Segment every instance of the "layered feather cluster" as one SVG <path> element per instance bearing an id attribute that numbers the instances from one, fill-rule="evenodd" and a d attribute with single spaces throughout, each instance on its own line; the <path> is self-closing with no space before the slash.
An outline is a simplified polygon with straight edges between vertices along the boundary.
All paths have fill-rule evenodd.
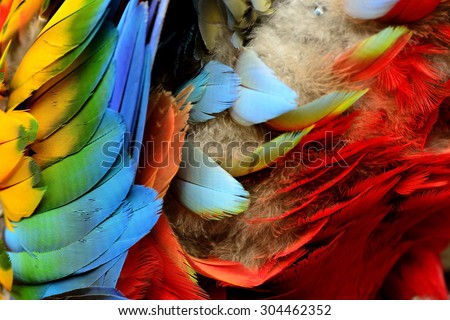
<path id="1" fill-rule="evenodd" d="M 281 83 L 292 90 L 295 102 L 290 109 L 255 122 L 267 123 L 265 128 L 249 130 L 233 123 L 228 116 L 220 116 L 194 127 L 202 147 L 212 141 L 225 151 L 229 138 L 219 130 L 232 128 L 238 132 L 232 136 L 257 143 L 253 150 L 263 145 L 258 132 L 298 130 L 315 124 L 314 128 L 283 156 L 274 158 L 275 165 L 260 171 L 248 171 L 238 180 L 249 193 L 251 201 L 248 209 L 236 216 L 218 221 L 205 221 L 193 214 L 194 209 L 181 201 L 188 210 L 176 205 L 167 207 L 167 216 L 187 253 L 187 259 L 197 272 L 218 282 L 205 285 L 211 296 L 233 298 L 288 298 L 292 299 L 357 298 L 410 298 L 417 297 L 446 298 L 447 292 L 438 257 L 449 241 L 448 197 L 449 193 L 448 157 L 449 153 L 447 105 L 449 68 L 448 63 L 448 4 L 429 1 L 419 17 L 407 12 L 415 1 L 385 1 L 381 15 L 369 19 L 384 17 L 395 8 L 398 18 L 384 18 L 390 22 L 422 20 L 403 26 L 390 26 L 383 21 L 355 27 L 354 21 L 342 14 L 338 3 L 323 0 L 324 12 L 301 1 L 292 0 L 274 7 L 273 17 L 253 32 L 249 47 L 238 54 L 234 68 L 241 81 L 238 101 L 259 82 L 264 83 L 252 95 Z M 267 108 L 255 98 L 252 103 L 244 104 L 246 117 L 264 117 L 266 109 L 274 114 L 281 103 L 268 103 Z M 343 6 L 356 12 L 359 2 L 346 1 Z M 253 72 L 260 75 L 248 82 L 243 78 Z M 231 108 L 232 114 L 241 108 L 236 101 Z M 256 61 L 263 66 L 257 71 L 251 67 Z M 213 152 L 214 157 L 228 159 Z M 428 281 L 418 281 L 419 277 L 426 277 Z M 248 61 L 248 51 L 254 57 Z"/>
<path id="2" fill-rule="evenodd" d="M 5 140 L 15 148 L 7 153 L 6 163 L 17 168 L 1 167 L 9 171 L 2 180 L 2 204 L 10 224 L 5 233 L 6 253 L 15 277 L 11 293 L 16 298 L 38 299 L 73 291 L 70 295 L 116 297 L 120 294 L 100 289 L 115 287 L 129 248 L 146 235 L 158 220 L 162 203 L 154 190 L 133 184 L 139 159 L 150 88 L 150 74 L 154 55 L 153 50 L 161 29 L 161 18 L 168 3 L 150 7 L 147 2 L 130 1 L 117 27 L 110 20 L 107 13 L 117 7 L 118 2 L 91 0 L 87 1 L 64 1 L 43 28 L 22 60 L 11 80 L 7 111 L 2 116 L 11 127 Z M 86 287 L 98 288 L 77 293 L 72 290 Z"/>

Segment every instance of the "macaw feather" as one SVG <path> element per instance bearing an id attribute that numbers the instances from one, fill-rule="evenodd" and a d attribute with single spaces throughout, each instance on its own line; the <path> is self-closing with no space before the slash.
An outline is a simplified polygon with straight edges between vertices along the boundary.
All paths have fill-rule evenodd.
<path id="1" fill-rule="evenodd" d="M 119 28 L 119 39 L 114 58 L 116 65 L 117 80 L 113 92 L 110 108 L 120 112 L 124 118 L 124 120 L 129 132 L 135 132 L 135 123 L 139 113 L 140 98 L 142 93 L 142 84 L 145 77 L 143 68 L 146 49 L 146 44 L 148 21 L 148 7 L 147 3 L 140 3 L 139 5 L 131 6 L 127 15 L 122 17 L 125 22 Z"/>
<path id="2" fill-rule="evenodd" d="M 106 25 L 98 35 L 69 69 L 70 73 L 62 73 L 63 78 L 58 81 L 54 78 L 52 81 L 53 85 L 44 92 L 37 92 L 33 97 L 29 105 L 30 113 L 38 120 L 39 126 L 37 139 L 42 140 L 49 137 L 53 133 L 61 128 L 81 110 L 88 105 L 88 101 L 98 86 L 109 66 L 117 39 L 117 33 L 110 25 Z M 93 107 L 98 109 L 107 104 L 107 101 L 102 105 L 95 103 Z"/>
<path id="3" fill-rule="evenodd" d="M 280 80 L 268 66 L 260 59 L 255 51 L 246 48 L 240 55 L 236 67 L 236 72 L 241 78 L 242 85 L 239 93 L 239 97 L 231 109 L 231 115 L 234 120 L 240 124 L 246 126 L 265 122 L 283 114 L 296 108 L 298 99 L 298 94 Z"/>
<path id="4" fill-rule="evenodd" d="M 58 247 L 65 246 L 77 241 L 91 231 L 109 216 L 113 212 L 118 208 L 128 193 L 134 177 L 132 166 L 125 165 L 126 155 L 122 154 L 113 167 L 92 190 L 79 198 L 62 207 L 47 211 L 43 214 L 34 215 L 29 218 L 16 223 L 13 231 L 6 230 L 5 235 L 5 240 L 9 250 L 16 252 L 25 251 L 48 251 L 57 250 Z M 53 228 L 57 228 L 61 232 L 47 232 Z"/>
<path id="5" fill-rule="evenodd" d="M 108 106 L 112 93 L 114 78 L 114 65 L 110 66 L 97 87 L 80 111 L 61 128 L 43 140 L 34 143 L 29 147 L 36 153 L 32 156 L 43 169 L 54 163 L 59 161 L 66 157 L 79 151 L 85 146 L 94 134 L 102 120 Z"/>
<path id="6" fill-rule="evenodd" d="M 47 297 L 43 300 L 126 300 L 126 298 L 116 289 L 112 287 L 102 287 L 104 286 L 95 287 L 90 287 L 77 289 L 60 294 L 55 295 Z"/>
<path id="7" fill-rule="evenodd" d="M 174 98 L 171 94 L 161 89 L 152 92 L 149 105 L 148 104 L 147 123 L 144 135 L 147 146 L 151 146 L 147 153 L 143 154 L 141 160 L 141 165 L 137 181 L 149 187 L 153 188 L 159 193 L 159 197 L 163 197 L 167 191 L 170 183 L 177 171 L 181 161 L 181 156 L 182 148 L 187 130 L 187 123 L 190 106 L 185 104 L 187 94 L 192 90 L 191 86 L 181 91 L 178 96 Z"/>
<path id="8" fill-rule="evenodd" d="M 274 130 L 283 131 L 288 131 L 301 130 L 307 127 L 315 124 L 319 122 L 323 124 L 331 120 L 335 117 L 341 114 L 353 105 L 357 101 L 367 93 L 367 90 L 360 90 L 362 91 L 347 92 L 343 91 L 333 92 L 323 96 L 311 102 L 301 106 L 267 122 L 267 125 Z"/>
<path id="9" fill-rule="evenodd" d="M 386 15 L 397 3 L 402 1 L 396 0 L 370 0 L 366 1 L 350 0 L 344 0 L 344 9 L 346 13 L 355 18 L 367 20 L 380 18 Z"/>
<path id="10" fill-rule="evenodd" d="M 146 188 L 142 186 L 133 186 L 128 195 L 127 199 L 130 203 L 133 213 L 124 231 L 111 247 L 95 260 L 86 266 L 76 271 L 75 274 L 83 273 L 93 269 L 107 262 L 124 253 L 133 245 L 147 234 L 152 228 L 158 220 L 162 204 L 162 200 L 156 198 L 157 194 L 154 190 Z"/>
<path id="11" fill-rule="evenodd" d="M 36 184 L 40 181 L 40 168 L 32 158 L 28 156 L 24 156 L 19 162 L 14 169 L 10 174 L 7 179 L 0 182 L 0 189 L 5 189 L 15 185 L 24 181 L 32 177 L 34 178 L 33 183 Z"/>
<path id="12" fill-rule="evenodd" d="M 159 219 L 152 232 L 130 249 L 128 256 L 117 285 L 118 290 L 124 294 L 127 298 L 135 300 L 147 299 L 154 300 L 180 299 L 191 300 L 204 299 L 208 296 L 197 284 L 194 272 L 187 262 L 182 249 L 173 232 L 164 214 Z"/>
<path id="13" fill-rule="evenodd" d="M 42 212 L 50 210 L 66 204 L 74 200 L 84 194 L 94 186 L 109 170 L 114 163 L 120 152 L 124 137 L 125 130 L 125 126 L 121 117 L 112 111 L 107 111 L 98 129 L 89 142 L 81 150 L 42 170 L 40 186 L 47 186 L 47 192 L 44 196 L 36 212 Z"/>
<path id="14" fill-rule="evenodd" d="M 34 175 L 25 180 L 0 191 L 0 200 L 2 204 L 5 216 L 8 221 L 20 221 L 22 218 L 30 216 L 35 210 L 44 196 L 47 189 L 47 186 L 39 186 Z"/>
<path id="15" fill-rule="evenodd" d="M 175 196 L 185 207 L 199 215 L 205 219 L 218 220 L 241 213 L 247 209 L 250 201 L 248 192 L 242 186 L 242 185 L 223 169 L 214 161 L 202 152 L 200 148 L 196 147 L 189 141 L 185 142 L 182 158 L 182 163 L 179 170 L 172 183 L 173 185 L 172 191 Z"/>
<path id="16" fill-rule="evenodd" d="M 46 82 L 66 69 L 81 53 L 85 49 L 96 33 L 105 17 L 105 11 L 109 3 L 109 0 L 86 0 L 82 1 L 71 0 L 65 1 L 44 27 L 39 35 L 20 63 L 11 81 L 11 92 L 8 104 L 8 109 L 14 109 L 21 103 L 30 97 L 33 92 L 37 90 Z"/>
<path id="17" fill-rule="evenodd" d="M 18 284 L 14 284 L 12 291 L 12 296 L 16 299 L 23 299 L 32 300 L 41 299 L 74 290 L 89 287 L 96 283 L 99 279 L 103 279 L 107 272 L 123 257 L 119 257 L 100 267 L 82 275 L 78 275 L 47 283 L 30 285 Z"/>
<path id="18" fill-rule="evenodd" d="M 391 10 L 387 14 L 383 16 L 383 20 L 389 21 L 393 21 L 397 23 L 403 23 L 412 22 L 423 18 L 428 15 L 435 10 L 438 5 L 443 1 L 439 0 L 430 0 L 426 1 L 412 0 L 399 0 Z"/>
<path id="19" fill-rule="evenodd" d="M 11 261 L 8 255 L 6 246 L 5 245 L 1 239 L 0 240 L 0 286 L 4 288 L 9 291 L 12 289 L 13 281 L 13 273 L 12 268 Z"/>
<path id="20" fill-rule="evenodd" d="M 217 114 L 222 112 L 231 107 L 238 98 L 241 81 L 239 77 L 232 68 L 216 61 L 210 61 L 202 68 L 197 76 L 183 85 L 177 90 L 177 94 L 188 86 L 193 86 L 194 90 L 186 99 L 186 103 L 191 103 L 192 107 L 189 119 L 193 123 L 206 121 L 212 119 Z"/>
<path id="21" fill-rule="evenodd" d="M 283 133 L 270 141 L 259 146 L 247 156 L 242 159 L 237 159 L 233 158 L 231 166 L 229 167 L 225 165 L 223 168 L 234 177 L 242 176 L 256 172 L 266 168 L 278 161 L 299 144 L 303 137 L 307 135 L 312 130 L 314 126 L 311 126 L 301 131 Z"/>
<path id="22" fill-rule="evenodd" d="M 10 160 L 6 161 L 8 157 L 16 158 L 18 153 L 23 153 L 27 145 L 35 140 L 38 127 L 36 119 L 28 113 L 21 111 L 5 112 L 0 109 L 0 124 L 5 130 L 0 133 L 0 153 L 1 157 L 0 174 L 0 183 L 13 168 L 14 168 L 18 161 Z"/>
<path id="23" fill-rule="evenodd" d="M 0 38 L 0 43 L 2 47 L 10 41 L 20 30 L 24 29 L 26 25 L 30 22 L 35 15 L 39 13 L 44 1 L 42 0 L 30 0 L 26 1 L 20 0 L 14 0 L 13 2 L 9 1 L 4 8 L 9 11 L 6 19 L 0 18 L 0 25 L 1 29 Z M 10 5 L 8 10 L 8 5 Z"/>
<path id="24" fill-rule="evenodd" d="M 114 213 L 111 217 L 100 224 L 88 234 L 77 241 L 59 249 L 54 251 L 42 252 L 10 252 L 9 255 L 12 262 L 15 279 L 24 283 L 42 283 L 57 280 L 68 276 L 91 263 L 109 249 L 124 231 L 130 220 L 132 209 L 129 202 L 124 202 Z"/>
<path id="25" fill-rule="evenodd" d="M 364 40 L 338 58 L 334 65 L 334 70 L 340 74 L 348 77 L 352 81 L 364 81 L 372 78 L 379 74 L 400 52 L 406 45 L 412 37 L 412 32 L 405 27 L 402 26 L 398 27 L 388 27 L 376 34 Z"/>

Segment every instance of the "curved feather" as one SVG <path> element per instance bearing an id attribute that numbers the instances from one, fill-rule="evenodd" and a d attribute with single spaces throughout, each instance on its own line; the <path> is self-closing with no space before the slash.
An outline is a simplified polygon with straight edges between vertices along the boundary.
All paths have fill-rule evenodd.
<path id="1" fill-rule="evenodd" d="M 193 92 L 187 96 L 185 103 L 191 103 L 192 107 L 189 119 L 193 122 L 203 122 L 214 118 L 214 114 L 217 114 L 231 107 L 238 98 L 240 83 L 240 78 L 231 67 L 225 65 L 217 61 L 210 61 L 202 68 L 197 76 L 183 85 L 177 90 L 176 95 L 187 87 L 192 85 L 194 88 Z"/>
<path id="2" fill-rule="evenodd" d="M 396 4 L 387 14 L 383 16 L 383 20 L 394 21 L 398 23 L 403 23 L 416 21 L 423 18 L 428 15 L 435 10 L 438 5 L 443 1 L 439 0 L 429 0 L 425 1 L 417 0 L 399 0 Z"/>
<path id="3" fill-rule="evenodd" d="M 78 275 L 47 283 L 30 285 L 16 284 L 13 287 L 12 294 L 15 299 L 40 299 L 62 293 L 91 286 L 96 283 L 99 279 L 103 278 L 108 271 L 122 258 L 120 256 L 96 269 L 81 275 Z"/>
<path id="4" fill-rule="evenodd" d="M 45 298 L 47 300 L 127 300 L 120 292 L 114 288 L 108 287 L 103 287 L 92 287 L 77 289 L 60 294 L 50 296 Z"/>
<path id="5" fill-rule="evenodd" d="M 10 252 L 9 256 L 12 262 L 15 279 L 25 283 L 40 283 L 57 280 L 72 274 L 90 263 L 108 250 L 124 231 L 129 222 L 132 209 L 128 202 L 124 202 L 111 217 L 103 222 L 89 233 L 78 241 L 54 251 L 42 252 Z"/>
<path id="6" fill-rule="evenodd" d="M 5 245 L 1 239 L 0 240 L 0 286 L 4 288 L 9 291 L 11 290 L 13 282 L 13 273 L 12 268 L 11 261 L 7 253 L 7 249 Z"/>
<path id="7" fill-rule="evenodd" d="M 105 12 L 110 0 L 69 0 L 64 2 L 43 29 L 36 40 L 23 59 L 11 81 L 11 87 L 12 91 L 8 103 L 8 108 L 15 108 L 50 79 L 64 71 L 79 55 L 88 45 L 104 18 Z"/>
<path id="8" fill-rule="evenodd" d="M 233 158 L 231 167 L 224 167 L 225 170 L 235 177 L 243 176 L 249 174 L 259 171 L 269 166 L 285 155 L 299 144 L 302 138 L 310 132 L 313 128 L 313 125 L 299 132 L 291 132 L 285 133 L 258 147 L 247 157 L 243 159 L 235 159 Z"/>
<path id="9" fill-rule="evenodd" d="M 5 231 L 5 241 L 10 251 L 18 252 L 23 251 L 51 251 L 75 242 L 88 233 L 112 214 L 120 205 L 127 195 L 134 178 L 134 172 L 132 166 L 127 165 L 119 159 L 113 167 L 92 190 L 81 197 L 62 207 L 47 211 L 44 213 L 34 215 L 15 224 L 14 231 Z M 51 230 L 59 230 L 59 232 L 51 232 Z"/>
<path id="10" fill-rule="evenodd" d="M 346 76 L 352 81 L 362 81 L 371 79 L 384 69 L 392 60 L 401 51 L 411 38 L 412 32 L 402 25 L 398 27 L 389 27 L 384 29 L 378 33 L 364 40 L 354 47 L 338 58 L 333 67 L 335 71 Z"/>
<path id="11" fill-rule="evenodd" d="M 68 156 L 79 151 L 84 147 L 91 138 L 97 129 L 104 115 L 110 99 L 112 92 L 114 80 L 114 65 L 111 65 L 105 74 L 97 87 L 89 99 L 79 112 L 67 123 L 54 133 L 45 139 L 31 145 L 30 148 L 36 153 L 32 156 L 42 168 L 44 168 L 54 163 L 59 161 Z"/>
<path id="12" fill-rule="evenodd" d="M 156 191 L 140 186 L 133 186 L 127 198 L 130 204 L 133 213 L 124 231 L 109 249 L 95 260 L 86 266 L 76 271 L 76 274 L 85 272 L 95 268 L 105 263 L 122 254 L 150 231 L 158 219 L 162 204 L 162 200 L 156 198 L 157 196 Z"/>
<path id="13" fill-rule="evenodd" d="M 7 178 L 0 182 L 0 189 L 5 189 L 20 183 L 32 177 L 34 177 L 36 185 L 40 179 L 40 169 L 36 163 L 32 158 L 28 156 L 24 156 L 19 162 Z"/>
<path id="14" fill-rule="evenodd" d="M 330 93 L 302 106 L 300 106 L 295 109 L 267 122 L 268 126 L 273 129 L 283 131 L 290 131 L 299 130 L 315 124 L 320 121 L 322 124 L 331 120 L 348 109 L 365 94 L 368 90 L 350 92 L 340 91 Z"/>
<path id="15" fill-rule="evenodd" d="M 365 1 L 357 0 L 344 0 L 344 9 L 346 13 L 355 18 L 360 19 L 367 19 L 365 20 L 373 19 L 377 19 L 382 17 L 386 15 L 400 0 L 363 0 Z"/>
<path id="16" fill-rule="evenodd" d="M 172 183 L 173 187 L 172 191 L 176 197 L 184 206 L 206 219 L 218 220 L 228 216 L 238 214 L 246 210 L 249 205 L 249 193 L 243 188 L 241 184 L 198 148 L 194 147 L 193 144 L 187 141 L 184 148 L 182 159 L 182 163 L 178 172 Z"/>
<path id="17" fill-rule="evenodd" d="M 2 132 L 0 135 L 0 183 L 7 178 L 7 177 L 21 160 L 27 145 L 35 139 L 38 126 L 36 119 L 28 113 L 21 111 L 5 112 L 0 109 L 0 123 L 2 126 Z"/>
<path id="18" fill-rule="evenodd" d="M 294 109 L 297 107 L 298 94 L 276 77 L 274 73 L 257 55 L 255 51 L 247 49 L 242 52 L 237 62 L 236 71 L 241 78 L 242 84 L 241 90 L 238 98 L 230 113 L 233 119 L 240 124 L 245 125 L 250 125 L 265 122 Z"/>
<path id="19" fill-rule="evenodd" d="M 21 182 L 0 191 L 0 198 L 7 221 L 18 221 L 23 218 L 31 215 L 42 200 L 48 187 L 38 185 L 35 176 L 32 176 Z"/>
<path id="20" fill-rule="evenodd" d="M 115 85 L 111 102 L 111 109 L 119 111 L 123 117 L 129 132 L 135 132 L 136 121 L 140 110 L 140 104 L 142 92 L 146 69 L 142 68 L 145 64 L 146 50 L 146 44 L 148 21 L 148 6 L 146 2 L 141 2 L 134 10 L 130 10 L 130 17 L 125 20 L 123 32 L 119 31 L 119 42 L 114 59 L 118 68 L 117 73 L 117 81 Z M 130 38 L 134 38 L 133 42 L 124 44 L 120 40 Z M 125 55 L 120 55 L 121 50 L 125 50 Z M 132 44 L 131 48 L 127 47 L 126 44 Z M 136 12 L 136 15 L 131 15 L 131 12 Z"/>
<path id="21" fill-rule="evenodd" d="M 119 153 L 123 142 L 125 130 L 125 126 L 122 119 L 118 114 L 108 110 L 105 115 L 97 131 L 88 143 L 82 150 L 48 167 L 41 172 L 41 186 L 47 186 L 47 191 L 37 209 L 37 212 L 41 212 L 56 208 L 66 204 L 84 194 L 91 188 L 106 174 L 113 164 Z M 70 184 L 66 183 L 70 180 Z"/>
<path id="22" fill-rule="evenodd" d="M 165 194 L 171 181 L 178 170 L 181 160 L 181 155 L 187 129 L 188 114 L 190 110 L 190 105 L 185 105 L 186 93 L 191 91 L 190 86 L 181 91 L 178 96 L 174 98 L 171 94 L 161 89 L 152 92 L 151 98 L 148 108 L 148 117 L 144 135 L 146 145 L 151 147 L 141 158 L 139 174 L 137 176 L 136 181 L 147 186 L 155 189 L 162 198 Z"/>
<path id="23" fill-rule="evenodd" d="M 74 63 L 70 68 L 77 67 L 68 73 L 63 73 L 63 78 L 58 80 L 52 79 L 52 82 L 58 81 L 52 86 L 44 91 L 46 92 L 38 92 L 33 96 L 31 104 L 29 106 L 31 114 L 36 118 L 39 123 L 39 127 L 37 139 L 42 140 L 48 137 L 53 133 L 58 130 L 83 108 L 101 81 L 110 63 L 117 39 L 117 33 L 110 24 L 101 29 L 101 34 L 98 35 L 78 59 Z"/>

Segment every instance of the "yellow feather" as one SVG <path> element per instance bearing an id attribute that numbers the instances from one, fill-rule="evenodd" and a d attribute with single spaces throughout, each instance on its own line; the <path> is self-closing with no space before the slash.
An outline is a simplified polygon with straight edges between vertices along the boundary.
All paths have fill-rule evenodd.
<path id="1" fill-rule="evenodd" d="M 223 0 L 224 3 L 233 16 L 237 23 L 241 22 L 250 6 L 246 1 L 247 0 Z"/>
<path id="2" fill-rule="evenodd" d="M 61 7 L 43 29 L 34 43 L 27 53 L 18 67 L 16 72 L 11 82 L 11 90 L 12 90 L 8 104 L 8 109 L 13 109 L 28 98 L 32 93 L 40 88 L 45 82 L 64 71 L 79 55 L 82 49 L 86 47 L 93 35 L 92 30 L 98 27 L 107 6 L 109 2 L 98 0 L 74 0 L 70 1 L 64 1 Z"/>
<path id="3" fill-rule="evenodd" d="M 0 240 L 0 301 L 2 298 L 2 287 L 11 292 L 13 280 L 13 273 L 10 259 L 9 258 L 6 251 L 6 248 L 2 240 Z"/>
<path id="4" fill-rule="evenodd" d="M 205 0 L 198 0 L 198 22 L 200 31 L 203 39 L 208 50 L 212 51 L 215 48 L 217 39 L 225 26 L 225 20 L 223 12 L 219 6 L 217 1 Z"/>
<path id="5" fill-rule="evenodd" d="M 6 20 L 4 26 L 0 35 L 0 43 L 3 44 L 8 43 L 15 35 L 19 31 L 24 28 L 39 11 L 43 3 L 43 0 L 29 0 L 25 1 L 21 0 L 14 0 L 11 7 L 10 11 Z"/>
<path id="6" fill-rule="evenodd" d="M 34 212 L 41 200 L 46 190 L 46 187 L 34 188 L 33 187 L 36 182 L 34 176 L 28 179 L 6 189 L 0 190 L 0 200 L 3 206 L 5 217 L 11 221 L 19 221 L 23 218 L 28 217 Z"/>
<path id="7" fill-rule="evenodd" d="M 21 122 L 12 117 L 8 114 L 1 110 L 0 111 L 0 144 L 9 141 L 14 140 L 20 137 L 24 132 L 25 131 L 23 127 Z"/>
<path id="8" fill-rule="evenodd" d="M 26 145 L 26 138 L 23 136 L 16 139 L 0 144 L 0 181 L 5 180 L 11 173 L 22 158 L 24 149 Z"/>
<path id="9" fill-rule="evenodd" d="M 272 4 L 272 0 L 252 0 L 252 5 L 254 8 L 256 10 L 262 13 L 264 13 L 266 12 L 271 8 Z"/>
<path id="10" fill-rule="evenodd" d="M 0 283 L 7 291 L 11 291 L 12 287 L 13 279 L 13 273 L 12 268 L 10 268 L 6 270 L 4 270 L 0 268 Z M 0 291 L 0 301 L 2 297 Z"/>
<path id="11" fill-rule="evenodd" d="M 37 183 L 39 179 L 39 167 L 32 158 L 26 156 L 21 159 L 8 178 L 3 181 L 0 181 L 0 189 L 4 189 L 12 186 L 22 182 L 32 177 L 36 179 L 35 183 Z"/>

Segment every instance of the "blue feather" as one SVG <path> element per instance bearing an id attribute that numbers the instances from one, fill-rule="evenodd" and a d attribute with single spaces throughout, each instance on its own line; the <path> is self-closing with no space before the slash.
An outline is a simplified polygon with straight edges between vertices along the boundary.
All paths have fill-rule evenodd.
<path id="1" fill-rule="evenodd" d="M 123 92 L 122 105 L 121 103 L 120 112 L 123 117 L 129 132 L 135 132 L 135 122 L 139 113 L 140 99 L 142 88 L 142 83 L 144 79 L 144 71 L 143 67 L 144 65 L 145 49 L 147 18 L 147 4 L 142 2 L 139 8 L 139 14 L 136 21 L 130 22 L 138 26 L 137 36 L 135 40 L 134 48 L 131 62 L 130 69 L 127 75 L 125 90 Z"/>
<path id="2" fill-rule="evenodd" d="M 152 6 L 150 7 L 149 20 L 149 28 L 151 28 L 151 32 L 149 44 L 150 52 L 150 65 L 153 65 L 162 29 L 166 12 L 169 4 L 169 0 L 161 0 L 157 2 L 159 3 L 156 15 L 155 14 L 153 5 L 156 1 L 152 1 Z"/>
<path id="3" fill-rule="evenodd" d="M 127 253 L 125 253 L 120 256 L 116 260 L 115 264 L 106 272 L 103 278 L 102 286 L 109 287 L 116 287 L 119 278 L 124 264 L 127 256 Z"/>
<path id="4" fill-rule="evenodd" d="M 6 230 L 5 235 L 5 241 L 11 251 L 37 251 L 44 252 L 56 250 L 78 240 L 83 237 L 91 231 L 100 223 L 110 216 L 119 206 L 128 193 L 134 177 L 134 171 L 132 167 L 123 165 L 124 154 L 121 156 L 113 166 L 113 169 L 88 193 L 65 206 L 48 211 L 43 214 L 32 215 L 30 218 L 15 223 L 14 231 Z M 53 230 L 58 230 L 58 232 L 50 232 Z"/>
<path id="5" fill-rule="evenodd" d="M 237 62 L 236 71 L 241 78 L 242 85 L 239 97 L 234 105 L 231 109 L 231 115 L 235 121 L 243 125 L 251 125 L 265 122 L 281 115 L 296 108 L 298 99 L 298 94 L 288 86 L 281 81 L 274 73 L 257 55 L 255 51 L 247 49 L 242 52 Z"/>
<path id="6" fill-rule="evenodd" d="M 366 20 L 376 19 L 380 18 L 387 14 L 400 0 L 367 0 L 363 1 L 359 0 L 344 0 L 344 8 L 347 14 L 355 18 L 360 19 L 368 19 Z"/>
<path id="7" fill-rule="evenodd" d="M 127 300 L 119 291 L 112 287 L 93 286 L 92 287 L 77 289 L 60 294 L 51 296 L 45 298 L 45 300 Z"/>
<path id="8" fill-rule="evenodd" d="M 39 283 L 57 280 L 72 274 L 93 261 L 109 249 L 125 230 L 131 218 L 132 209 L 130 205 L 123 204 L 112 216 L 98 226 L 86 236 L 74 243 L 55 251 L 45 252 L 21 252 L 17 253 L 13 252 L 9 254 L 12 262 L 15 279 L 25 283 Z"/>
<path id="9" fill-rule="evenodd" d="M 111 101 L 110 108 L 116 111 L 120 111 L 127 81 L 130 70 L 135 45 L 138 34 L 136 26 L 139 22 L 139 19 L 142 15 L 142 7 L 138 5 L 138 0 L 131 0 L 128 5 L 118 25 L 119 37 L 114 57 L 114 61 L 116 62 L 116 70 L 117 76 L 114 88 L 114 92 Z"/>
<path id="10" fill-rule="evenodd" d="M 127 199 L 130 204 L 132 212 L 131 218 L 125 230 L 112 246 L 98 258 L 83 268 L 76 271 L 76 274 L 86 272 L 103 264 L 128 250 L 133 245 L 150 231 L 158 219 L 162 203 L 161 199 L 157 199 L 157 194 L 154 190 L 146 188 L 142 186 L 133 186 Z"/>
<path id="11" fill-rule="evenodd" d="M 245 211 L 249 205 L 249 193 L 243 188 L 241 184 L 222 168 L 213 160 L 203 153 L 199 148 L 195 148 L 190 142 L 186 142 L 182 157 L 182 163 L 176 176 L 172 182 L 174 195 L 185 207 L 194 212 L 207 219 L 219 219 Z"/>
<path id="12" fill-rule="evenodd" d="M 99 279 L 105 275 L 120 258 L 119 257 L 96 269 L 84 274 L 65 278 L 63 279 L 43 284 L 33 285 L 26 285 L 16 284 L 13 288 L 12 294 L 15 299 L 40 299 L 52 296 L 66 292 L 91 286 Z"/>
<path id="13" fill-rule="evenodd" d="M 150 91 L 151 71 L 151 66 L 150 55 L 151 51 L 149 45 L 147 45 L 145 54 L 144 77 L 141 90 L 142 90 L 140 105 L 140 109 L 136 126 L 135 135 L 133 139 L 133 144 L 131 150 L 131 157 L 135 164 L 135 170 L 137 170 L 137 166 L 139 162 L 139 157 L 141 152 L 143 141 L 144 131 L 146 123 L 147 107 L 148 107 Z"/>
<path id="14" fill-rule="evenodd" d="M 232 68 L 216 61 L 211 61 L 203 67 L 198 76 L 184 84 L 181 88 L 176 91 L 180 92 L 191 84 L 194 88 L 193 92 L 186 98 L 186 103 L 191 102 L 192 106 L 190 113 L 190 120 L 193 122 L 203 122 L 214 118 L 214 114 L 217 114 L 231 107 L 238 98 L 241 81 L 239 77 Z"/>

